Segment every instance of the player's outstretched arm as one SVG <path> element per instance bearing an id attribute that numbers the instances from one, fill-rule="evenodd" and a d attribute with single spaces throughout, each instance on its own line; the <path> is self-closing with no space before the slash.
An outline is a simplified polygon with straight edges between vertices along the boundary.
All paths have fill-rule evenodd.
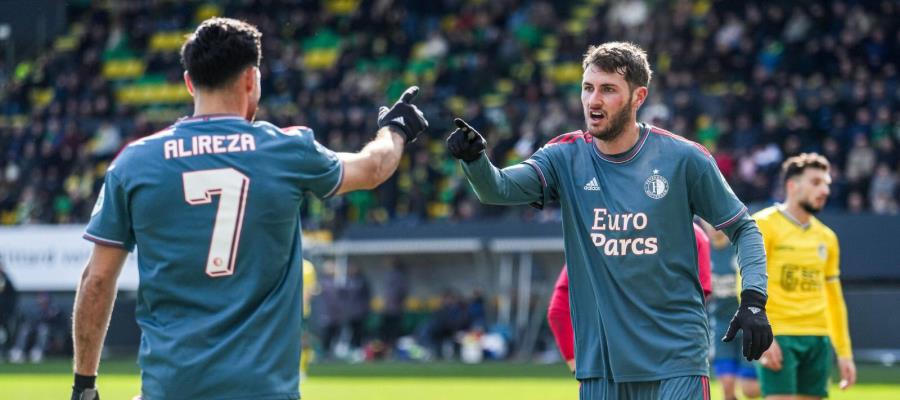
<path id="1" fill-rule="evenodd" d="M 541 201 L 543 187 L 540 178 L 532 166 L 519 164 L 499 170 L 490 162 L 485 154 L 486 141 L 481 134 L 462 119 L 457 118 L 453 121 L 457 127 L 449 136 L 446 142 L 448 150 L 454 157 L 460 160 L 465 174 L 480 201 L 485 204 L 508 205 L 527 204 Z"/>
<path id="2" fill-rule="evenodd" d="M 400 98 L 391 108 L 381 107 L 379 111 L 378 120 L 379 129 L 374 140 L 369 143 L 358 153 L 336 153 L 343 164 L 343 178 L 336 194 L 341 194 L 358 190 L 371 190 L 383 183 L 395 172 L 401 158 L 404 145 L 413 141 L 428 127 L 428 122 L 424 115 L 412 102 L 420 89 L 413 85 L 405 91 Z"/>
<path id="3" fill-rule="evenodd" d="M 73 313 L 73 330 L 75 383 L 73 389 L 72 399 L 100 399 L 94 386 L 99 364 L 100 356 L 116 294 L 118 277 L 128 253 L 124 248 L 96 244 L 83 273 L 76 295 Z"/>

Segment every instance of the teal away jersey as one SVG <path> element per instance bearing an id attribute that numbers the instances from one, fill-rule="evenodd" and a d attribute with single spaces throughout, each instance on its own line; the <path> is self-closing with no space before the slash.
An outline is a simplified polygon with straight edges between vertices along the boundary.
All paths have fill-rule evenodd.
<path id="1" fill-rule="evenodd" d="M 697 265 L 697 255 L 692 219 L 695 214 L 722 229 L 746 216 L 746 209 L 723 179 L 711 156 L 702 146 L 658 128 L 641 124 L 638 142 L 627 153 L 611 156 L 598 152 L 591 135 L 579 131 L 557 137 L 535 153 L 526 163 L 536 168 L 543 187 L 541 203 L 560 201 L 561 205 L 570 288 L 570 299 L 575 338 L 577 378 L 605 378 L 621 382 L 657 380 L 686 375 L 708 375 L 708 329 Z"/>
<path id="2" fill-rule="evenodd" d="M 302 271 L 300 205 L 306 190 L 322 198 L 332 195 L 341 183 L 342 167 L 335 154 L 317 143 L 308 127 L 279 128 L 265 122 L 251 123 L 237 116 L 222 115 L 183 119 L 169 128 L 128 145 L 110 166 L 84 237 L 98 243 L 137 250 L 139 275 L 136 317 L 142 332 L 139 359 L 143 399 L 298 399 Z"/>

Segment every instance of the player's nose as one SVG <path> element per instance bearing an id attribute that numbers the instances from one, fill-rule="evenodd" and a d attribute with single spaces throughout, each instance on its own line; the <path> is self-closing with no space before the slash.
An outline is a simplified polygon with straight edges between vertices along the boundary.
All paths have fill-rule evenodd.
<path id="1" fill-rule="evenodd" d="M 602 108 L 603 104 L 603 100 L 601 95 L 600 95 L 599 91 L 595 91 L 590 93 L 586 100 L 586 105 L 588 109 L 593 109 Z"/>

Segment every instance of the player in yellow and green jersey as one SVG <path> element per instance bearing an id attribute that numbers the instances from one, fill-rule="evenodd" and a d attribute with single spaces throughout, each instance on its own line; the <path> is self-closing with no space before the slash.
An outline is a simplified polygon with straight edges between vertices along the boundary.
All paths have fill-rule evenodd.
<path id="1" fill-rule="evenodd" d="M 839 278 L 839 245 L 835 233 L 813 216 L 824 207 L 830 191 L 829 163 L 823 156 L 813 153 L 805 153 L 786 160 L 782 167 L 786 200 L 784 204 L 777 204 L 756 213 L 754 217 L 763 236 L 767 257 L 767 267 L 769 279 L 767 312 L 776 340 L 763 355 L 757 367 L 762 393 L 767 400 L 781 400 L 788 399 L 809 400 L 827 397 L 832 345 L 837 354 L 841 378 L 841 388 L 845 389 L 855 383 L 856 371 L 852 356 L 846 309 Z"/>
<path id="2" fill-rule="evenodd" d="M 307 259 L 303 259 L 302 267 L 303 271 L 303 294 L 302 298 L 303 302 L 303 325 L 300 367 L 300 375 L 302 381 L 308 374 L 309 370 L 309 366 L 314 357 L 314 351 L 310 344 L 309 323 L 308 323 L 311 313 L 311 299 L 318 291 L 317 275 L 314 264 Z"/>

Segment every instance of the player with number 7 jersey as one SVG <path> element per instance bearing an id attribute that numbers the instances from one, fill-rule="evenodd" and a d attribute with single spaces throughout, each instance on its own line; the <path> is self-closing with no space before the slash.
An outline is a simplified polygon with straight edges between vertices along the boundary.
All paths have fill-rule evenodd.
<path id="1" fill-rule="evenodd" d="M 346 192 L 377 187 L 396 170 L 404 146 L 428 127 L 423 115 L 411 102 L 419 89 L 411 86 L 391 108 L 384 107 L 379 114 L 377 136 L 358 153 L 335 153 L 316 142 L 312 129 L 300 126 L 281 128 L 266 122 L 253 122 L 259 91 L 259 31 L 242 21 L 216 18 L 203 22 L 185 46 L 186 82 L 194 97 L 195 117 L 182 119 L 164 130 L 127 145 L 110 166 L 84 237 L 96 244 L 80 284 L 74 312 L 75 380 L 73 399 L 97 398 L 94 385 L 104 336 L 115 295 L 115 280 L 128 252 L 136 247 L 139 275 L 136 316 L 142 335 L 139 356 L 143 399 L 298 399 L 302 302 L 302 247 L 300 209 L 306 192 L 322 198 Z M 234 59 L 240 52 L 198 47 L 217 45 L 243 43 L 250 60 Z M 232 63 L 233 75 L 218 75 L 205 64 L 222 57 L 212 65 L 220 69 Z M 191 54 L 199 50 L 211 53 L 200 58 Z"/>

